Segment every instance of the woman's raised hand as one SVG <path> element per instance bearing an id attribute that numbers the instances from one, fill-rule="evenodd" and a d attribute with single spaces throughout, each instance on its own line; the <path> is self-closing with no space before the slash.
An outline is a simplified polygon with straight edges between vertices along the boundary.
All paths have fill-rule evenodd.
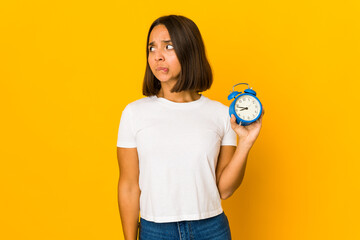
<path id="1" fill-rule="evenodd" d="M 242 126 L 241 123 L 239 124 L 236 123 L 236 119 L 234 115 L 232 113 L 230 120 L 232 129 L 233 129 L 238 136 L 239 138 L 239 146 L 246 146 L 250 148 L 252 147 L 258 136 L 262 125 L 262 119 L 265 112 L 264 107 L 261 115 L 260 118 L 251 124 L 247 126 Z"/>

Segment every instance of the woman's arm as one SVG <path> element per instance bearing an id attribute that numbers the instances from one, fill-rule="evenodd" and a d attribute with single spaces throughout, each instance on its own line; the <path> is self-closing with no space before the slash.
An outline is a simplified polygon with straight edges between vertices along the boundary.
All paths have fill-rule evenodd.
<path id="1" fill-rule="evenodd" d="M 138 159 L 137 148 L 123 148 L 117 147 L 117 154 L 120 172 L 120 175 L 118 185 L 118 202 L 124 237 L 127 240 L 136 240 L 138 232 L 139 212 L 140 208 L 139 204 L 140 196 L 140 190 L 138 182 L 139 176 L 139 168 Z"/>
<path id="2" fill-rule="evenodd" d="M 261 128 L 264 112 L 263 110 L 262 116 L 255 122 L 250 125 L 246 126 L 242 126 L 237 124 L 234 116 L 231 117 L 231 128 L 235 131 L 239 138 L 238 146 L 236 148 L 231 146 L 222 146 L 220 151 L 217 169 L 217 184 L 221 198 L 222 199 L 226 199 L 232 195 L 240 185 L 244 177 L 247 159 L 250 150 L 257 138 L 259 134 Z"/>
<path id="3" fill-rule="evenodd" d="M 230 197 L 236 190 L 240 186 L 242 181 L 244 177 L 247 159 L 248 154 L 249 150 L 244 149 L 238 145 L 238 147 L 232 146 L 221 146 L 218 163 L 217 170 L 217 184 L 220 196 L 224 200 Z"/>

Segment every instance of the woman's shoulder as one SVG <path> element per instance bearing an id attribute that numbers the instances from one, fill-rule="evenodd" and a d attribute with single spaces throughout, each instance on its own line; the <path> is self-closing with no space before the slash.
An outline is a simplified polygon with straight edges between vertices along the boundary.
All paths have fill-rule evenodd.
<path id="1" fill-rule="evenodd" d="M 128 103 L 125 108 L 128 109 L 140 108 L 147 107 L 154 102 L 153 96 L 149 96 L 151 97 L 143 97 L 139 99 L 137 99 Z"/>
<path id="2" fill-rule="evenodd" d="M 229 107 L 227 106 L 223 103 L 217 100 L 211 99 L 207 97 L 206 96 L 208 104 L 208 105 L 213 108 L 216 108 L 223 111 L 227 111 Z"/>
<path id="3" fill-rule="evenodd" d="M 225 105 L 226 104 L 217 100 L 209 99 L 207 100 L 209 107 L 208 111 L 212 113 L 214 118 L 219 120 L 219 123 L 229 122 L 230 117 L 229 112 L 229 106 Z"/>

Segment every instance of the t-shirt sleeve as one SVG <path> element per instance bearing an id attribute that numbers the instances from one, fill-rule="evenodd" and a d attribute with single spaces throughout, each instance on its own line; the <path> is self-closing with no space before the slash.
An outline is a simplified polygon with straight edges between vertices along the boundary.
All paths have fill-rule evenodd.
<path id="1" fill-rule="evenodd" d="M 117 147 L 132 148 L 137 147 L 135 138 L 134 129 L 134 125 L 133 127 L 134 121 L 133 116 L 131 110 L 129 106 L 126 106 L 122 113 L 119 126 L 118 132 Z"/>
<path id="2" fill-rule="evenodd" d="M 237 146 L 237 136 L 235 132 L 231 127 L 230 118 L 229 114 L 227 114 L 227 116 L 225 119 L 225 126 L 224 135 L 222 139 L 221 146 L 228 145 Z"/>

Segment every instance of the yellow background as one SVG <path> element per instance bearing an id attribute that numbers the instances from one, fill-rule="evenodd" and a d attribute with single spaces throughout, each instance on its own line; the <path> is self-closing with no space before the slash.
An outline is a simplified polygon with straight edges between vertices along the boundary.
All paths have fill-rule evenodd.
<path id="1" fill-rule="evenodd" d="M 248 82 L 258 94 L 266 110 L 261 133 L 250 154 L 243 183 L 230 199 L 223 201 L 223 208 L 229 219 L 233 239 L 259 240 L 276 239 L 360 239 L 359 226 L 360 179 L 359 164 L 359 98 L 360 14 L 359 1 L 329 1 L 321 0 L 287 1 L 283 0 L 267 1 L 117 1 L 8 1 L 0 2 L 1 157 L 0 178 L 0 239 L 123 239 L 117 203 L 118 166 L 116 156 L 117 131 L 121 113 L 126 104 L 142 97 L 141 90 L 146 61 L 145 52 L 147 31 L 153 21 L 162 15 L 177 14 L 187 16 L 197 24 L 203 36 L 208 57 L 214 73 L 214 85 L 203 95 L 228 105 L 227 96 L 233 85 L 240 82 Z"/>

